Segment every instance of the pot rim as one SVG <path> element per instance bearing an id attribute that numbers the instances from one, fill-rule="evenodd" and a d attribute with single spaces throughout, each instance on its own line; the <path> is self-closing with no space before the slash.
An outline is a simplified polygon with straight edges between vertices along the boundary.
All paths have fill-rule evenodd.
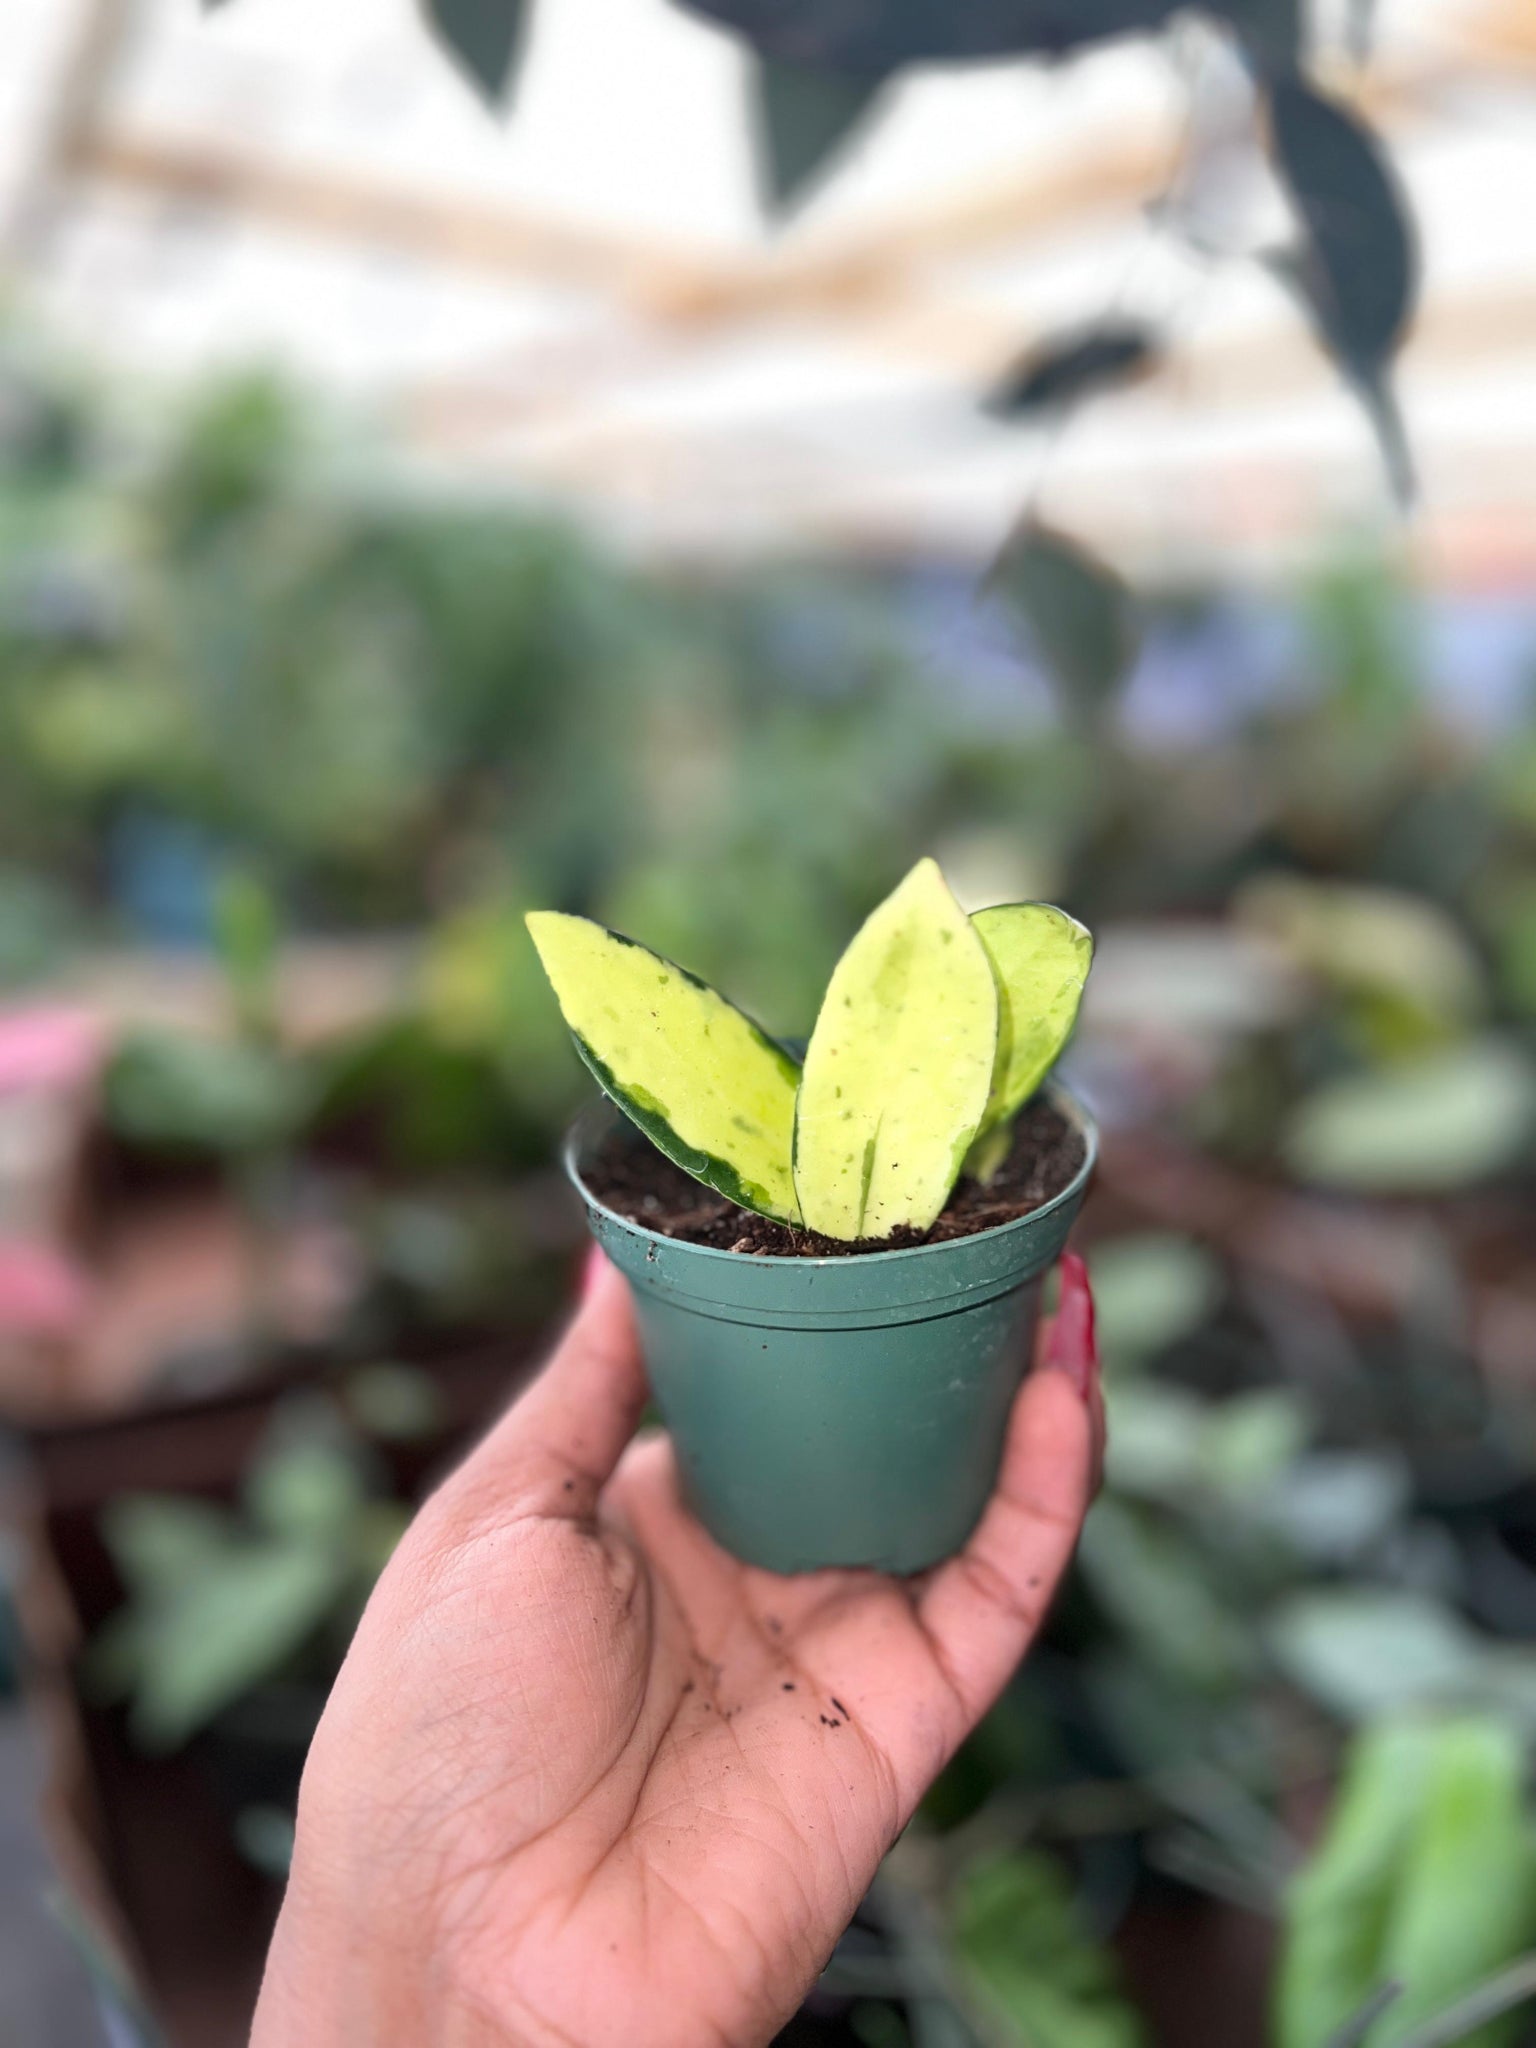
<path id="1" fill-rule="evenodd" d="M 810 1272 L 829 1269 L 863 1269 L 955 1253 L 958 1248 L 981 1244 L 1036 1224 L 1081 1195 L 1098 1162 L 1099 1136 L 1097 1121 L 1080 1098 L 1052 1075 L 1041 1090 L 1083 1136 L 1085 1150 L 1082 1162 L 1067 1184 L 1047 1201 L 1007 1221 L 961 1237 L 889 1250 L 808 1258 L 780 1253 L 755 1252 L 749 1255 L 666 1236 L 608 1206 L 591 1191 L 580 1171 L 579 1154 L 599 1123 L 623 1118 L 623 1111 L 604 1094 L 588 1104 L 573 1121 L 561 1146 L 561 1163 L 568 1178 L 585 1205 L 619 1229 L 693 1257 L 755 1267 L 778 1266 Z"/>

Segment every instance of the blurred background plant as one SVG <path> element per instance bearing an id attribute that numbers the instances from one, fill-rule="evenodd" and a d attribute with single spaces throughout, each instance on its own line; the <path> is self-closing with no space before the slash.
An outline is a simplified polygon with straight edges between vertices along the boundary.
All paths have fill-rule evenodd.
<path id="1" fill-rule="evenodd" d="M 568 1298 L 579 1244 L 554 1153 L 582 1085 L 521 926 L 532 902 L 590 912 L 733 988 L 772 1029 L 800 1035 L 845 933 L 919 853 L 936 849 L 966 902 L 1052 898 L 1096 927 L 1099 958 L 1071 1068 L 1107 1130 L 1085 1234 L 1098 1297 L 1112 1435 L 1106 1486 L 1045 1643 L 934 1790 L 785 2039 L 891 2048 L 1350 2048 L 1527 2039 L 1536 1975 L 1536 1382 L 1536 612 L 1526 591 L 1445 593 L 1398 536 L 1341 519 L 1248 579 L 1176 549 L 1138 591 L 1032 509 L 978 590 L 978 561 L 1003 539 L 993 496 L 952 553 L 922 545 L 619 549 L 582 517 L 392 451 L 373 416 L 291 371 L 237 369 L 145 391 L 18 308 L 0 326 L 0 1409 L 16 1443 L 21 1537 L 0 1560 L 69 1796 L 55 1838 L 99 1989 L 130 2038 L 151 2038 L 131 1977 L 177 2048 L 238 2041 L 284 1865 L 302 1750 L 360 1604 L 413 1502 L 517 1383 Z M 1029 429 L 1160 359 L 1168 338 L 1117 314 L 1110 329 L 1040 347 L 995 386 L 993 412 Z M 876 104 L 872 71 L 831 92 L 808 53 L 753 77 L 783 194 Z M 657 499 L 736 533 L 743 497 L 680 459 Z M 1287 8 L 1230 13 L 1273 115 L 1290 91 L 1269 36 Z M 1412 278 L 1403 267 L 1365 384 L 1394 461 L 1402 455 L 1380 401 Z M 438 26 L 497 85 L 516 38 L 466 52 L 463 9 L 440 6 Z M 698 274 L 672 267 L 668 318 L 708 322 Z M 807 291 L 792 241 L 766 299 Z"/>

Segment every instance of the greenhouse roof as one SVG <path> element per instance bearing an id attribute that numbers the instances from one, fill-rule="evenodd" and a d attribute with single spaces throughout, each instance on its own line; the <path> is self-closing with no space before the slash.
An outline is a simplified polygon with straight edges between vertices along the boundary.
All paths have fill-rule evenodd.
<path id="1" fill-rule="evenodd" d="M 1156 48 L 1123 44 L 1065 65 L 920 72 L 901 84 L 849 159 L 783 228 L 766 227 L 756 191 L 738 48 L 665 0 L 541 0 L 512 115 L 491 115 L 429 40 L 409 0 L 327 8 L 306 0 L 239 0 L 208 15 L 189 0 L 10 0 L 0 185 L 9 269 L 53 329 L 155 379 L 268 360 L 388 413 L 414 454 L 445 472 L 570 506 L 642 546 L 703 554 L 806 545 L 973 555 L 993 547 L 1028 499 L 1124 561 L 1167 574 L 1289 560 L 1324 534 L 1390 517 L 1372 434 L 1274 272 L 1251 256 L 1219 262 L 1148 218 L 1175 175 L 1205 238 L 1255 251 L 1284 232 L 1237 68 L 1208 34 L 1190 27 Z M 1443 580 L 1488 585 L 1531 569 L 1536 537 L 1536 280 L 1529 205 L 1536 190 L 1536 33 L 1523 0 L 1402 0 L 1382 7 L 1370 66 L 1333 79 L 1386 132 L 1422 228 L 1427 292 L 1399 377 L 1425 498 L 1415 544 Z M 1111 311 L 1167 331 L 1170 347 L 1152 375 L 1087 407 L 1062 435 L 988 417 L 977 398 L 1032 344 Z M 1201 111 L 1188 154 L 1190 79 Z"/>

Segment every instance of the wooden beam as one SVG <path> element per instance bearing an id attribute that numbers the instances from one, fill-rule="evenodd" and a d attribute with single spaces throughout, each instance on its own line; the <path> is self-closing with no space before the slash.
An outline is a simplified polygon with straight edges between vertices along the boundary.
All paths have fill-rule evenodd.
<path id="1" fill-rule="evenodd" d="M 335 170 L 294 165 L 225 145 L 99 124 L 76 137 L 69 165 L 74 175 L 266 222 L 278 227 L 363 248 L 373 244 L 444 265 L 614 295 L 643 310 L 675 293 L 686 294 L 705 258 L 637 240 L 627 235 L 568 224 L 501 206 L 445 198 Z"/>

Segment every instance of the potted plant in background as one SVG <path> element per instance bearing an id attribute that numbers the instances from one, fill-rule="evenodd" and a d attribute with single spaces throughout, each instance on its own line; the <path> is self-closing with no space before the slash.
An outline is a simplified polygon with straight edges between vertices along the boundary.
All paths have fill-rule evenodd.
<path id="1" fill-rule="evenodd" d="M 836 965 L 802 1062 L 715 991 L 644 947 L 581 918 L 534 912 L 528 924 L 582 1057 L 649 1146 L 605 1114 L 580 1120 L 566 1154 L 597 1240 L 632 1281 L 652 1386 L 674 1436 L 691 1497 L 706 1527 L 741 1557 L 783 1572 L 836 1564 L 915 1572 L 958 1548 L 975 1524 L 996 1477 L 1007 1412 L 1028 1359 L 1043 1278 L 1061 1251 L 1093 1167 L 1096 1134 L 1084 1110 L 1060 1089 L 1036 1097 L 1074 1022 L 1093 947 L 1088 931 L 1061 911 L 1042 904 L 1006 904 L 967 918 L 932 860 L 922 860 L 867 920 Z"/>

